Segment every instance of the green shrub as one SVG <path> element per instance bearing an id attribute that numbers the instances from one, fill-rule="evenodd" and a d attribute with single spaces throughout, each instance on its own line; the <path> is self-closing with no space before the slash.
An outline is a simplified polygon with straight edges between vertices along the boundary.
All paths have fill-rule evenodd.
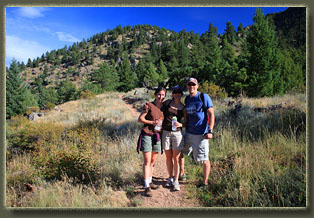
<path id="1" fill-rule="evenodd" d="M 84 183 L 92 183 L 99 179 L 100 173 L 98 160 L 100 159 L 95 158 L 95 154 L 89 146 L 82 147 L 82 146 L 79 147 L 75 145 L 68 145 L 64 147 L 51 146 L 49 150 L 45 148 L 41 148 L 39 151 L 34 153 L 34 165 L 39 171 L 42 177 L 48 180 L 61 180 L 64 175 L 70 178 L 73 178 L 75 182 Z"/>
<path id="2" fill-rule="evenodd" d="M 50 102 L 48 102 L 45 106 L 45 107 L 47 110 L 51 110 L 55 108 L 55 104 Z"/>
<path id="3" fill-rule="evenodd" d="M 17 128 L 11 134 L 8 138 L 8 149 L 13 153 L 21 153 L 25 151 L 32 151 L 36 150 L 40 146 L 47 142 L 52 143 L 56 143 L 61 141 L 62 131 L 63 133 L 64 127 L 53 123 L 26 122 L 26 123 L 23 127 Z"/>
<path id="4" fill-rule="evenodd" d="M 81 91 L 80 94 L 80 98 L 83 99 L 91 99 L 96 97 L 96 94 L 93 92 L 89 90 L 83 90 L 85 91 Z"/>
<path id="5" fill-rule="evenodd" d="M 40 110 L 38 106 L 34 106 L 30 107 L 27 107 L 25 113 L 27 115 L 28 115 L 34 112 L 39 112 L 39 110 Z"/>
<path id="6" fill-rule="evenodd" d="M 202 92 L 206 93 L 212 98 L 226 98 L 227 96 L 227 94 L 224 89 L 215 84 L 214 83 L 205 81 L 205 82 L 200 85 L 199 90 Z"/>

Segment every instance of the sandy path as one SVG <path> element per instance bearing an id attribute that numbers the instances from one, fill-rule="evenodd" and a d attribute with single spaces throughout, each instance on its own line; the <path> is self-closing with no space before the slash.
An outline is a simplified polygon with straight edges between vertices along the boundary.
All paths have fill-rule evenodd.
<path id="1" fill-rule="evenodd" d="M 172 189 L 165 187 L 166 182 L 168 177 L 168 173 L 166 167 L 166 158 L 165 154 L 161 154 L 163 155 L 158 155 L 155 165 L 153 175 L 153 180 L 154 184 L 160 185 L 160 188 L 156 190 L 152 190 L 152 197 L 146 197 L 143 195 L 144 191 L 143 184 L 139 184 L 135 189 L 135 193 L 137 193 L 136 197 L 140 202 L 139 207 L 147 207 L 154 208 L 152 207 L 161 208 L 181 208 L 196 207 L 200 207 L 199 203 L 197 200 L 189 198 L 187 193 L 188 185 L 189 181 L 180 182 L 180 191 L 172 191 Z M 130 104 L 127 103 L 127 101 L 124 101 L 126 105 L 136 118 L 139 116 L 139 112 Z M 122 98 L 122 94 L 120 97 Z"/>

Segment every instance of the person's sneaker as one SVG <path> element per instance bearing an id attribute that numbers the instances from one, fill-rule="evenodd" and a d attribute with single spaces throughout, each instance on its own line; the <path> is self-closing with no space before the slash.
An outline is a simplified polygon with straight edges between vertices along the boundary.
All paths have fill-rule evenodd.
<path id="1" fill-rule="evenodd" d="M 165 186 L 168 187 L 174 186 L 173 185 L 173 177 L 169 177 L 167 182 Z"/>
<path id="2" fill-rule="evenodd" d="M 150 188 L 153 189 L 158 189 L 159 187 L 160 186 L 152 183 L 150 183 Z"/>
<path id="3" fill-rule="evenodd" d="M 145 187 L 144 195 L 147 197 L 152 197 L 152 192 L 150 187 L 146 188 Z"/>
<path id="4" fill-rule="evenodd" d="M 180 186 L 178 181 L 174 181 L 173 186 L 173 190 L 176 191 L 180 191 Z"/>
<path id="5" fill-rule="evenodd" d="M 184 174 L 180 175 L 179 176 L 179 181 L 186 181 L 186 175 Z"/>

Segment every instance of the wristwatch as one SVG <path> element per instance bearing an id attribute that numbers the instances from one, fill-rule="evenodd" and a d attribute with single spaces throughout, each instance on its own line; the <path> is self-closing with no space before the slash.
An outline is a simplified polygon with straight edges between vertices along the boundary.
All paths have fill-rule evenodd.
<path id="1" fill-rule="evenodd" d="M 213 130 L 211 129 L 209 129 L 207 133 L 209 133 L 213 134 Z"/>

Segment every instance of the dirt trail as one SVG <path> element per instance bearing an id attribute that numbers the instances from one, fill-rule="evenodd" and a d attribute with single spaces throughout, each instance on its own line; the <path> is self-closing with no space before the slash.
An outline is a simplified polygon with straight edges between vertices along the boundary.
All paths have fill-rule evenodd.
<path id="1" fill-rule="evenodd" d="M 139 207 L 162 208 L 178 208 L 200 207 L 199 203 L 196 199 L 192 199 L 188 197 L 187 191 L 188 187 L 187 186 L 189 181 L 180 182 L 180 191 L 174 191 L 170 188 L 166 188 L 165 186 L 168 177 L 168 173 L 166 167 L 166 158 L 165 154 L 159 154 L 156 161 L 153 173 L 153 180 L 154 184 L 160 185 L 159 189 L 155 190 L 152 190 L 152 197 L 144 197 L 144 191 L 143 184 L 139 184 L 135 189 L 135 193 L 139 194 L 135 197 L 141 202 Z M 124 101 L 126 105 L 136 118 L 139 116 L 139 112 L 130 104 L 126 101 Z M 122 98 L 122 94 L 120 97 Z"/>

